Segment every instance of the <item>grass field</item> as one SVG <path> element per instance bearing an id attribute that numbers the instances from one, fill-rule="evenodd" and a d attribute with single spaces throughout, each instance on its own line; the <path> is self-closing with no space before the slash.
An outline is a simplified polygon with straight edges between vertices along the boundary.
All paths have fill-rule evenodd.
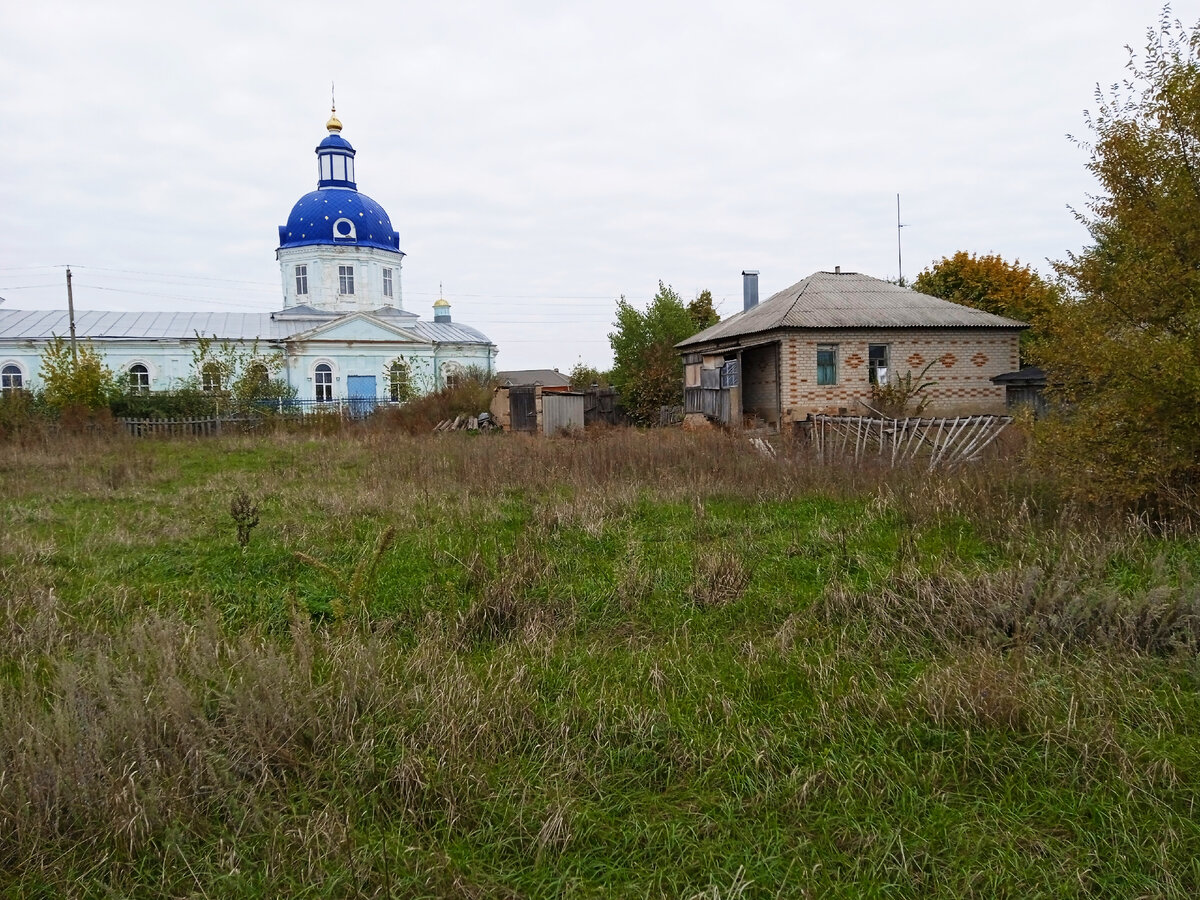
<path id="1" fill-rule="evenodd" d="M 587 440 L 458 435 L 413 438 L 385 431 L 173 442 L 67 439 L 0 446 L 0 895 L 16 897 L 598 897 L 1051 896 L 1192 897 L 1200 895 L 1200 546 L 1187 528 L 1155 529 L 1139 518 L 1073 508 L 1014 464 L 995 463 L 951 477 L 820 468 L 788 449 L 773 461 L 726 436 L 616 430 Z M 244 493 L 260 521 L 241 548 L 229 505 Z"/>

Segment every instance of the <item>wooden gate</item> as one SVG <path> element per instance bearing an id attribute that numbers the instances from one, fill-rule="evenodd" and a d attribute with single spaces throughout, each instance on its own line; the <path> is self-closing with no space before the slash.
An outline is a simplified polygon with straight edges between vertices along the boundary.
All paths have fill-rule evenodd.
<path id="1" fill-rule="evenodd" d="M 536 432 L 537 428 L 536 391 L 536 385 L 524 385 L 509 387 L 510 419 L 512 431 Z"/>

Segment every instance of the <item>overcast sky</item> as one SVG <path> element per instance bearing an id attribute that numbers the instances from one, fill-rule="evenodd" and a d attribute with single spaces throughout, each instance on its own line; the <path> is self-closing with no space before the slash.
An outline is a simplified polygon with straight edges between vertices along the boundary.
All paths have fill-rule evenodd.
<path id="1" fill-rule="evenodd" d="M 960 250 L 1019 258 L 1041 270 L 1087 240 L 1068 207 L 1081 207 L 1092 187 L 1084 153 L 1066 135 L 1085 135 L 1082 116 L 1096 90 L 1123 77 L 1127 43 L 1141 48 L 1162 4 L 1143 0 L 920 2 L 555 2 L 145 2 L 41 2 L 0 4 L 0 172 L 0 295 L 9 309 L 65 305 L 64 265 L 73 266 L 77 309 L 273 310 L 282 305 L 276 229 L 316 180 L 315 145 L 324 135 L 332 80 L 345 136 L 355 146 L 358 187 L 386 208 L 402 238 L 404 306 L 428 318 L 441 281 L 456 320 L 480 328 L 500 346 L 500 368 L 606 366 L 616 297 L 644 306 L 662 278 L 688 299 L 708 287 L 725 317 L 741 309 L 741 269 L 760 269 L 762 297 L 834 265 L 888 279 L 898 275 L 896 194 L 902 198 L 904 275 Z M 1192 21 L 1197 10 L 1175 3 L 1175 14 Z"/>

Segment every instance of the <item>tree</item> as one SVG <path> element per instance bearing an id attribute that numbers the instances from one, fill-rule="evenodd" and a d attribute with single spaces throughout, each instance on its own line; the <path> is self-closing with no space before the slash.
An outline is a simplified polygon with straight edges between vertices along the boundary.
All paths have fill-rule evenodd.
<path id="1" fill-rule="evenodd" d="M 1164 12 L 1158 27 L 1150 31 L 1143 55 L 1130 51 L 1129 79 L 1107 92 L 1096 90 L 1097 111 L 1085 117 L 1095 142 L 1081 144 L 1090 156 L 1087 166 L 1102 188 L 1077 215 L 1090 231 L 1091 244 L 1055 266 L 1072 297 L 1051 316 L 1046 344 L 1036 353 L 1056 396 L 1070 405 L 1070 414 L 1047 424 L 1038 445 L 1043 458 L 1088 494 L 1105 494 L 1131 500 L 1194 491 L 1200 472 L 1200 24 L 1187 29 Z"/>
<path id="2" fill-rule="evenodd" d="M 683 303 L 678 293 L 660 280 L 658 291 L 644 312 L 639 311 L 622 296 L 618 302 L 615 331 L 608 335 L 614 354 L 614 365 L 610 376 L 612 384 L 620 394 L 622 405 L 635 423 L 646 425 L 657 423 L 660 407 L 680 404 L 682 399 L 683 383 L 683 365 L 674 345 L 701 330 L 700 321 L 708 321 L 700 304 L 705 292 L 692 303 L 696 313 Z M 711 311 L 711 294 L 707 302 Z"/>
<path id="3" fill-rule="evenodd" d="M 277 377 L 284 365 L 283 355 L 277 351 L 261 352 L 257 341 L 217 341 L 217 337 L 206 337 L 197 333 L 196 346 L 193 351 L 193 365 L 196 375 L 184 387 L 197 387 L 208 395 L 223 402 L 237 412 L 244 412 L 254 408 L 270 408 L 271 401 L 294 398 L 296 390 Z"/>
<path id="4" fill-rule="evenodd" d="M 696 298 L 688 304 L 687 311 L 695 326 L 697 332 L 718 323 L 720 318 L 715 309 L 713 298 L 710 290 L 705 289 L 698 294 Z"/>
<path id="5" fill-rule="evenodd" d="M 76 353 L 72 352 L 70 344 L 61 337 L 57 336 L 46 345 L 41 355 L 39 367 L 43 385 L 42 395 L 48 407 L 60 413 L 69 409 L 85 410 L 91 412 L 106 409 L 120 391 L 114 374 L 95 347 L 88 343 L 78 344 Z"/>
<path id="6" fill-rule="evenodd" d="M 960 250 L 951 257 L 944 257 L 920 273 L 912 283 L 913 290 L 988 312 L 1029 323 L 1032 327 L 1021 335 L 1022 357 L 1042 338 L 1048 319 L 1061 303 L 1061 291 L 1017 259 L 1012 264 L 995 254 L 979 256 Z"/>
<path id="7" fill-rule="evenodd" d="M 609 373 L 600 371 L 594 367 L 587 366 L 580 360 L 573 366 L 568 375 L 571 389 L 576 391 L 585 390 L 595 384 L 602 388 L 610 387 Z"/>

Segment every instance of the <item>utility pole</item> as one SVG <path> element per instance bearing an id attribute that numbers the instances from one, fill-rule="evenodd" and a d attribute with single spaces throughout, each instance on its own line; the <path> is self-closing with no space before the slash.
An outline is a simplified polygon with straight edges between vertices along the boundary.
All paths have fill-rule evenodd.
<path id="1" fill-rule="evenodd" d="M 901 222 L 901 216 L 900 195 L 898 192 L 896 196 L 897 216 L 897 235 L 898 257 L 898 268 L 899 272 L 898 279 L 899 285 L 903 287 L 905 284 L 903 277 L 902 254 L 901 231 L 903 226 Z"/>
<path id="2" fill-rule="evenodd" d="M 66 272 L 67 296 L 68 302 L 70 337 L 73 362 L 76 366 L 78 362 L 77 353 L 76 329 L 73 303 L 72 280 L 72 273 L 68 266 Z"/>

